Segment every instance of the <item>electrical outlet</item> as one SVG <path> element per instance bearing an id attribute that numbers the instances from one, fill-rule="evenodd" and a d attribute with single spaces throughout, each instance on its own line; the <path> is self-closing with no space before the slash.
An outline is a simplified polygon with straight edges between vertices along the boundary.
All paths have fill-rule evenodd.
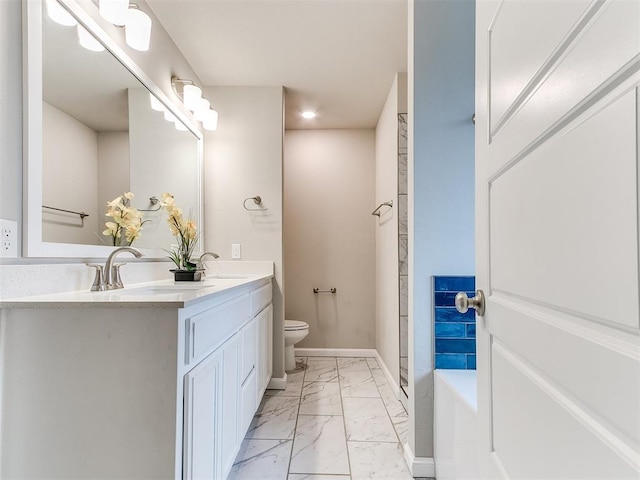
<path id="1" fill-rule="evenodd" d="M 241 244 L 237 243 L 239 244 L 232 244 L 232 249 L 231 255 L 232 259 L 241 259 Z"/>
<path id="2" fill-rule="evenodd" d="M 13 221 L 0 219 L 0 257 L 9 258 L 16 258 L 18 253 L 17 244 L 17 222 Z"/>

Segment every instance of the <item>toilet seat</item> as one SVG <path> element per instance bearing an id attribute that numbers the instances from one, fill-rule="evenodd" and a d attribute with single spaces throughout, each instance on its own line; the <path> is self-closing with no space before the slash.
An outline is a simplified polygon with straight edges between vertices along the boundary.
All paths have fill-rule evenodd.
<path id="1" fill-rule="evenodd" d="M 284 326 L 285 331 L 295 331 L 304 330 L 308 329 L 308 325 L 306 322 L 291 320 L 285 320 L 285 328 Z"/>

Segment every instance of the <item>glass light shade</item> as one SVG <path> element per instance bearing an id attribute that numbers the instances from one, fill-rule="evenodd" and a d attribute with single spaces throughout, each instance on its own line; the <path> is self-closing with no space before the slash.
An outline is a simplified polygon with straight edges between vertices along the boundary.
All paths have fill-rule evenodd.
<path id="1" fill-rule="evenodd" d="M 148 51 L 150 42 L 152 22 L 149 16 L 142 11 L 136 8 L 128 8 L 127 13 L 125 27 L 125 42 L 132 48 L 139 51 Z"/>
<path id="2" fill-rule="evenodd" d="M 165 111 L 165 108 L 163 104 L 159 101 L 157 97 L 150 92 L 149 94 L 150 98 L 150 104 L 152 109 L 156 111 L 163 112 Z"/>
<path id="3" fill-rule="evenodd" d="M 174 114 L 170 111 L 169 110 L 165 110 L 164 113 L 164 119 L 169 122 L 176 122 L 177 120 L 177 119 Z"/>
<path id="4" fill-rule="evenodd" d="M 207 113 L 205 118 L 202 122 L 203 127 L 205 130 L 214 131 L 217 129 L 218 119 L 218 114 L 216 110 L 210 109 Z"/>
<path id="5" fill-rule="evenodd" d="M 80 45 L 89 50 L 97 52 L 100 52 L 105 50 L 104 46 L 88 31 L 82 25 L 78 24 L 77 29 L 78 38 Z"/>
<path id="6" fill-rule="evenodd" d="M 197 121 L 203 121 L 206 117 L 208 111 L 209 111 L 210 107 L 210 103 L 207 99 L 203 98 L 201 98 L 194 112 L 194 116 Z"/>
<path id="7" fill-rule="evenodd" d="M 189 84 L 183 86 L 183 102 L 186 108 L 192 111 L 195 111 L 200 103 L 202 96 L 202 90 L 198 87 L 194 85 L 187 85 Z"/>
<path id="8" fill-rule="evenodd" d="M 316 112 L 307 110 L 309 111 L 305 111 L 301 112 L 301 116 L 306 119 L 312 119 L 316 117 Z"/>
<path id="9" fill-rule="evenodd" d="M 101 16 L 106 20 L 115 25 L 121 26 L 125 25 L 127 15 L 127 11 L 129 7 L 129 0 L 99 0 L 99 11 Z"/>
<path id="10" fill-rule="evenodd" d="M 62 6 L 57 0 L 46 0 L 46 7 L 48 16 L 55 22 L 61 25 L 66 26 L 73 26 L 77 25 L 77 22 L 73 16 L 66 10 Z"/>

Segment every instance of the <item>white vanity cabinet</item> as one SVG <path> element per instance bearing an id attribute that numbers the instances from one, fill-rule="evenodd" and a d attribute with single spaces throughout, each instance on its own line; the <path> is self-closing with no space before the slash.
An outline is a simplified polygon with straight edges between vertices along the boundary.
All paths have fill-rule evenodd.
<path id="1" fill-rule="evenodd" d="M 185 480 L 208 478 L 226 478 L 230 471 L 243 439 L 264 393 L 264 388 L 258 388 L 258 371 L 260 371 L 261 387 L 272 360 L 268 357 L 271 353 L 272 330 L 265 326 L 272 323 L 272 289 L 270 283 L 215 307 L 198 313 L 187 319 L 186 352 L 186 363 L 195 366 L 185 374 L 184 439 L 184 461 L 183 476 Z M 257 328 L 259 324 L 266 325 L 261 329 Z M 221 319 L 225 319 L 221 328 Z"/>
<path id="2" fill-rule="evenodd" d="M 178 301 L 176 296 L 152 297 L 133 302 L 125 292 L 90 296 L 90 302 L 5 302 L 0 310 L 3 338 L 2 359 L 2 428 L 0 432 L 0 478 L 123 478 L 224 479 L 228 475 L 264 391 L 266 375 L 270 371 L 272 334 L 271 276 L 262 277 Z"/>

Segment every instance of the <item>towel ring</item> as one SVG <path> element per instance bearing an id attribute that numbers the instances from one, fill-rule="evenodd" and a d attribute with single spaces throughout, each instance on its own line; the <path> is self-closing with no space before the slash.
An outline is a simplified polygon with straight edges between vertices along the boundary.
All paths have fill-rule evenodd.
<path id="1" fill-rule="evenodd" d="M 262 200 L 260 196 L 255 196 L 253 197 L 249 197 L 244 200 L 243 205 L 244 209 L 248 211 L 265 211 L 269 209 L 265 207 L 262 207 Z M 260 208 L 248 208 L 246 204 L 248 200 L 253 200 L 254 204 L 260 206 Z"/>

